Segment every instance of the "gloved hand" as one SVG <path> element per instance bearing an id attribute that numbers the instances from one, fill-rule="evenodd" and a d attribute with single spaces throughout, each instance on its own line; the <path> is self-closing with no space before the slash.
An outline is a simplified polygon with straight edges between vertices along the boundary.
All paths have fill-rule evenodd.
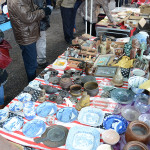
<path id="1" fill-rule="evenodd" d="M 44 8 L 43 9 L 45 13 L 45 16 L 50 15 L 51 15 L 51 9 L 48 7 Z"/>

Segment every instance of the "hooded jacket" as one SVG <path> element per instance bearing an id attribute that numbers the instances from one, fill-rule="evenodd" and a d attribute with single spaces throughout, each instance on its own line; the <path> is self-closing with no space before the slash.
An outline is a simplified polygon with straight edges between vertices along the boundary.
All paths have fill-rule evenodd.
<path id="1" fill-rule="evenodd" d="M 43 9 L 37 10 L 37 5 L 34 5 L 32 0 L 7 0 L 7 2 L 8 10 L 12 26 L 12 27 L 16 41 L 18 44 L 23 45 L 28 45 L 33 43 L 37 41 L 40 35 L 40 31 L 39 22 L 41 19 L 45 17 L 45 13 Z"/>

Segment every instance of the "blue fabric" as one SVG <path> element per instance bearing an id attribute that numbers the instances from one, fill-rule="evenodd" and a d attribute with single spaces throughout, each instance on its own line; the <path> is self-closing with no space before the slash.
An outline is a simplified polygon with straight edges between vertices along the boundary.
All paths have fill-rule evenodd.
<path id="1" fill-rule="evenodd" d="M 74 7 L 74 11 L 73 14 L 74 20 L 73 25 L 74 23 L 74 28 L 76 28 L 75 20 L 76 18 L 76 14 L 78 9 L 82 3 L 84 1 L 80 0 L 77 0 Z"/>
<path id="2" fill-rule="evenodd" d="M 0 105 L 3 105 L 4 103 L 4 90 L 3 86 L 0 86 Z"/>
<path id="3" fill-rule="evenodd" d="M 19 45 L 22 50 L 22 55 L 24 62 L 24 64 L 26 71 L 28 79 L 28 82 L 32 81 L 36 76 L 37 60 L 37 55 L 36 46 L 36 42 L 33 43 L 28 45 Z"/>
<path id="4" fill-rule="evenodd" d="M 0 30 L 4 31 L 3 32 L 12 28 L 10 21 L 2 24 L 0 24 Z"/>
<path id="5" fill-rule="evenodd" d="M 72 41 L 73 37 L 73 33 L 74 23 L 73 24 L 74 20 L 74 16 L 73 18 L 74 14 L 74 9 L 73 8 L 69 8 L 61 7 L 61 13 L 63 25 L 64 37 L 66 41 L 67 43 L 68 41 L 68 43 Z"/>

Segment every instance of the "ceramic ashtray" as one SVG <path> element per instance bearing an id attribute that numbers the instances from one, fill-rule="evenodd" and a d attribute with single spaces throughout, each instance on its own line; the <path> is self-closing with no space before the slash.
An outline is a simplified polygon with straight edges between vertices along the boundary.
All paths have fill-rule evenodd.
<path id="1" fill-rule="evenodd" d="M 118 143 L 120 139 L 120 135 L 114 130 L 112 129 L 108 129 L 110 130 L 105 130 L 102 134 L 102 138 L 104 142 L 105 143 L 110 145 L 114 145 Z"/>

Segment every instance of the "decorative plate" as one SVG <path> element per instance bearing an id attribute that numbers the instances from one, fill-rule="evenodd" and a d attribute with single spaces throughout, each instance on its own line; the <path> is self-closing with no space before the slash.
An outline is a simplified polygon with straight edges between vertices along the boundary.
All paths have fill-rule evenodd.
<path id="1" fill-rule="evenodd" d="M 4 122 L 3 128 L 8 131 L 11 132 L 15 131 L 20 130 L 20 129 L 23 125 L 24 121 L 21 117 L 16 116 L 14 117 L 9 118 L 5 123 Z"/>
<path id="2" fill-rule="evenodd" d="M 79 113 L 78 120 L 78 121 L 83 124 L 94 126 L 98 126 L 101 125 L 104 117 L 104 114 L 102 110 L 96 108 L 88 107 L 84 107 L 84 109 L 83 107 Z"/>
<path id="3" fill-rule="evenodd" d="M 30 101 L 32 97 L 32 95 L 28 93 L 24 93 L 20 94 L 17 98 L 18 100 L 22 102 L 26 101 Z"/>
<path id="4" fill-rule="evenodd" d="M 89 127 L 83 126 L 76 126 L 72 127 L 69 131 L 66 142 L 66 149 L 71 150 L 96 150 L 100 143 L 100 133 L 97 129 Z"/>
<path id="5" fill-rule="evenodd" d="M 45 102 L 41 104 L 36 108 L 36 112 L 38 116 L 43 117 L 47 117 L 48 115 L 52 115 L 56 113 L 57 112 L 57 108 L 56 104 L 49 102 Z"/>
<path id="6" fill-rule="evenodd" d="M 30 87 L 36 90 L 40 90 L 42 89 L 38 86 L 42 83 L 40 81 L 34 80 L 32 81 L 27 85 Z"/>
<path id="7" fill-rule="evenodd" d="M 146 123 L 150 128 L 150 114 L 146 113 L 148 114 L 141 114 L 138 119 L 138 120 L 143 122 Z"/>
<path id="8" fill-rule="evenodd" d="M 57 119 L 62 122 L 67 122 L 65 123 L 70 122 L 71 122 L 75 120 L 76 120 L 76 119 L 78 116 L 78 112 L 75 108 L 71 107 L 66 107 L 59 109 L 56 115 Z"/>
<path id="9" fill-rule="evenodd" d="M 103 125 L 106 130 L 111 129 L 113 129 L 120 134 L 124 133 L 125 132 L 128 125 L 128 123 L 122 116 L 118 115 L 110 115 L 106 117 L 105 118 L 103 121 Z"/>
<path id="10" fill-rule="evenodd" d="M 121 89 L 117 88 L 119 89 L 115 89 L 111 91 L 111 98 L 118 103 L 123 104 L 128 104 L 132 103 L 133 99 L 134 99 L 134 95 L 135 95 L 131 90 L 125 89 Z"/>
<path id="11" fill-rule="evenodd" d="M 0 122 L 1 122 L 5 121 L 8 117 L 9 113 L 9 110 L 6 106 L 4 109 L 0 109 Z"/>
<path id="12" fill-rule="evenodd" d="M 45 125 L 44 121 L 36 119 L 34 119 L 26 123 L 23 127 L 22 131 L 25 136 L 33 138 L 39 136 L 40 136 L 45 132 L 46 128 L 46 123 Z"/>
<path id="13" fill-rule="evenodd" d="M 9 110 L 12 112 L 17 112 L 22 110 L 23 108 L 23 103 L 19 101 L 18 101 L 11 103 L 9 106 Z"/>

